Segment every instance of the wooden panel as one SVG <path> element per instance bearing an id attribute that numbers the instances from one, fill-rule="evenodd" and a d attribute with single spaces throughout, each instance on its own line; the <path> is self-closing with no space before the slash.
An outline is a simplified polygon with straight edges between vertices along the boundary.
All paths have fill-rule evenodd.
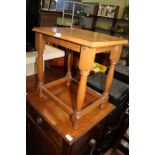
<path id="1" fill-rule="evenodd" d="M 41 128 L 36 125 L 30 117 L 28 117 L 27 116 L 28 122 L 30 125 L 30 131 L 29 135 L 31 136 L 28 137 L 30 142 L 30 145 L 27 153 L 29 154 L 27 155 L 61 155 L 61 151 L 57 146 L 54 141 L 51 140 Z"/>
<path id="2" fill-rule="evenodd" d="M 56 20 L 57 16 L 56 13 L 50 13 L 42 12 L 40 15 L 40 26 L 56 26 L 57 25 Z"/>
<path id="3" fill-rule="evenodd" d="M 80 151 L 80 155 L 90 155 L 91 148 L 90 144 L 90 140 L 94 139 L 96 142 L 96 146 L 98 142 L 98 141 L 100 138 L 102 134 L 105 127 L 104 125 L 105 121 L 106 120 L 103 120 L 91 130 L 84 135 L 76 141 L 77 142 L 73 144 L 71 150 L 70 148 L 71 152 L 72 153 L 69 153 L 74 155 L 79 153 L 79 149 Z"/>
<path id="4" fill-rule="evenodd" d="M 52 66 L 57 66 L 64 67 L 65 65 L 65 58 L 63 57 L 61 58 L 59 58 L 48 60 L 48 63 Z"/>

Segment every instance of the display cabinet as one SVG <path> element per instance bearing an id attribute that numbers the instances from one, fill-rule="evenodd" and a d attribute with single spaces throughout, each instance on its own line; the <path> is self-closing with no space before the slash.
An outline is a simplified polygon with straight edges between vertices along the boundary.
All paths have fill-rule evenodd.
<path id="1" fill-rule="evenodd" d="M 61 12 L 58 12 L 57 9 L 57 1 L 53 0 L 40 0 L 40 13 L 39 22 L 40 26 L 56 26 L 57 24 L 57 17 L 60 16 L 61 16 Z"/>
<path id="2" fill-rule="evenodd" d="M 56 11 L 57 5 L 57 1 L 55 0 L 41 0 L 41 10 L 46 11 Z"/>

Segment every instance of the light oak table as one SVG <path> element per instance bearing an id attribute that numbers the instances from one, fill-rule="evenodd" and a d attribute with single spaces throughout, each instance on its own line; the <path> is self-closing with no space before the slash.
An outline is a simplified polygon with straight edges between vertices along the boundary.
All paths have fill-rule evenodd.
<path id="1" fill-rule="evenodd" d="M 74 28 L 50 27 L 37 27 L 32 29 L 35 33 L 35 42 L 36 48 L 38 52 L 38 87 L 41 94 L 46 92 L 51 98 L 51 100 L 55 102 L 69 117 L 72 123 L 72 127 L 75 129 L 78 129 L 80 124 L 84 119 L 88 115 L 92 114 L 92 118 L 97 116 L 93 116 L 93 110 L 99 107 L 101 112 L 108 106 L 109 102 L 108 103 L 109 93 L 110 87 L 112 83 L 115 65 L 118 61 L 122 50 L 122 46 L 128 43 L 127 40 L 108 35 L 103 34 Z M 68 67 L 67 75 L 63 78 L 57 80 L 46 84 L 44 84 L 43 61 L 43 51 L 45 47 L 45 42 L 51 43 L 62 46 L 68 49 L 69 52 L 67 65 Z M 107 77 L 103 94 L 100 94 L 87 87 L 87 80 L 89 73 L 92 69 L 96 53 L 103 53 L 108 51 L 110 52 L 110 59 L 111 65 Z M 81 76 L 79 82 L 72 78 L 71 71 L 70 61 L 71 61 L 72 52 L 79 52 L 80 54 L 79 67 Z"/>

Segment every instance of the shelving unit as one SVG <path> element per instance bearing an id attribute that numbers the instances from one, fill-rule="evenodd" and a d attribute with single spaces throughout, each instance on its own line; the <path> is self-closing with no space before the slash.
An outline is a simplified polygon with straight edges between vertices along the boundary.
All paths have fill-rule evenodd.
<path id="1" fill-rule="evenodd" d="M 113 32 L 115 28 L 116 20 L 114 19 L 117 19 L 118 14 L 119 10 L 119 6 L 109 5 L 100 5 L 99 8 L 97 17 L 96 30 L 96 31 L 100 30 L 98 31 L 103 31 L 110 32 L 107 34 L 113 35 Z M 99 22 L 100 20 L 100 24 Z"/>
<path id="2" fill-rule="evenodd" d="M 115 19 L 114 36 L 115 34 L 119 34 L 121 37 L 121 35 L 125 37 L 127 40 L 127 38 L 129 35 L 129 20 L 125 19 Z"/>
<path id="3" fill-rule="evenodd" d="M 99 12 L 97 17 L 95 31 L 98 32 L 115 36 L 129 40 L 129 22 L 128 13 L 128 9 L 125 8 L 124 11 L 123 16 L 122 18 L 118 18 L 119 6 L 115 7 L 115 14 L 114 12 L 113 16 L 107 16 L 104 10 L 104 7 L 108 7 L 108 5 L 103 5 L 103 12 L 101 15 L 101 7 L 100 5 L 98 13 Z M 128 64 L 129 46 L 130 45 L 126 45 L 124 47 L 123 45 L 122 55 L 121 53 L 121 58 L 124 62 L 125 60 L 127 65 Z M 109 6 L 113 7 L 115 6 L 111 5 Z M 108 63 L 104 64 L 105 65 L 109 64 Z"/>
<path id="4" fill-rule="evenodd" d="M 129 20 L 127 19 L 115 19 L 115 25 L 113 33 L 113 35 L 119 37 L 129 40 Z M 123 46 L 121 57 L 121 60 L 126 61 L 126 65 L 130 65 L 128 64 L 129 60 L 128 61 L 129 57 L 129 45 L 127 45 Z"/>
<path id="5" fill-rule="evenodd" d="M 76 27 L 80 27 L 84 29 L 87 29 L 94 30 L 94 29 L 96 22 L 96 18 L 98 11 L 98 5 L 96 4 L 91 3 L 89 4 L 77 2 L 71 1 L 64 1 L 62 16 L 62 21 L 61 25 L 64 26 Z M 65 22 L 65 17 L 72 20 Z"/>
<path id="6" fill-rule="evenodd" d="M 98 16 L 96 17 L 97 19 L 95 31 L 100 32 L 102 32 L 107 33 L 111 35 L 115 35 L 120 37 L 121 35 L 122 37 L 126 36 L 125 38 L 127 39 L 128 34 L 129 30 L 128 26 L 129 24 L 129 20 L 123 17 L 124 18 L 118 18 L 119 6 L 107 5 L 103 5 L 99 7 Z M 109 13 L 106 13 L 105 12 L 108 12 L 107 9 L 106 10 L 107 11 L 104 11 L 105 9 L 104 8 L 108 8 L 106 7 L 112 7 L 116 9 L 113 9 L 113 16 L 109 16 L 105 15 Z M 101 10 L 103 9 L 103 11 L 102 11 Z M 110 11 L 112 12 L 111 9 Z M 104 13 L 102 13 L 100 12 L 102 12 Z"/>

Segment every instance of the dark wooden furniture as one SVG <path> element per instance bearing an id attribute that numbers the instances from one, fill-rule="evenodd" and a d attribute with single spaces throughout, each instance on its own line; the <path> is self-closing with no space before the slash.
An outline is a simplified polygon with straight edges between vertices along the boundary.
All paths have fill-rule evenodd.
<path id="1" fill-rule="evenodd" d="M 26 42 L 29 46 L 29 50 L 30 52 L 32 47 L 33 49 L 35 46 L 35 35 L 32 31 L 32 28 L 35 26 L 39 26 L 39 21 L 40 5 L 40 0 L 26 0 Z M 31 49 L 30 47 L 31 45 Z"/>
<path id="2" fill-rule="evenodd" d="M 36 94 L 40 95 L 36 93 L 37 83 L 37 75 L 27 77 L 27 132 L 27 155 L 35 155 L 33 154 L 42 155 L 40 154 L 48 155 L 54 155 L 58 152 L 63 155 L 64 150 L 69 150 L 68 154 L 71 155 L 70 153 L 74 154 L 78 154 L 80 151 L 80 155 L 92 155 L 91 152 L 93 152 L 93 155 L 99 155 L 104 152 L 108 149 L 113 146 L 116 137 L 120 137 L 120 132 L 116 132 L 124 129 L 124 125 L 119 127 L 118 130 L 115 126 L 113 130 L 113 126 L 119 125 L 119 119 L 123 116 L 117 116 L 118 111 L 126 104 L 116 106 L 116 109 L 112 112 L 100 122 L 90 129 L 82 136 L 78 139 L 70 146 L 63 138 L 64 144 L 62 148 L 57 147 L 57 143 L 54 141 L 58 139 L 51 136 L 54 132 L 59 133 L 58 129 L 48 123 L 50 118 L 52 118 L 59 121 L 55 115 L 59 111 L 51 112 L 52 106 L 49 102 L 50 98 L 45 94 L 41 98 Z M 56 80 L 57 78 L 61 78 L 66 74 L 61 70 L 64 68 L 60 68 L 56 67 L 49 71 L 46 67 L 45 78 L 45 83 Z M 40 113 L 35 106 L 39 107 L 39 109 L 44 113 Z M 73 74 L 74 78 L 79 78 L 74 74 Z M 61 137 L 61 133 L 57 135 Z M 56 152 L 55 148 L 58 149 Z M 64 154 L 67 154 L 65 151 Z M 59 151 L 59 149 L 63 150 Z M 112 120 L 115 119 L 115 121 Z"/>
<path id="3" fill-rule="evenodd" d="M 32 29 L 33 27 L 42 26 L 56 26 L 57 24 L 57 20 L 55 19 L 59 16 L 62 16 L 62 12 L 54 11 L 46 11 L 42 10 L 41 5 L 41 0 L 26 0 L 26 35 L 27 51 L 31 51 L 36 49 L 34 49 L 35 45 L 35 35 L 33 31 L 32 33 Z"/>
<path id="4" fill-rule="evenodd" d="M 58 106 L 54 102 L 46 93 L 43 93 L 41 97 L 39 91 L 36 91 L 37 85 L 37 75 L 33 75 L 28 77 L 27 78 L 27 90 L 26 88 L 27 96 L 27 106 L 26 104 L 27 110 L 27 155 L 74 155 L 78 154 L 83 155 L 92 155 L 93 151 L 98 147 L 102 137 L 103 137 L 104 133 L 105 126 L 104 125 L 106 120 L 105 119 L 108 114 L 116 107 L 109 103 L 105 108 L 101 110 L 98 108 L 84 118 L 78 129 L 76 130 L 73 129 L 71 124 L 70 119 L 66 113 Z M 46 72 L 45 77 L 45 83 L 58 79 L 54 75 Z"/>
<path id="5" fill-rule="evenodd" d="M 128 147 L 123 145 L 122 142 L 123 141 L 127 144 L 129 145 L 129 134 L 128 136 L 127 131 L 129 127 L 129 115 L 128 110 L 127 110 L 123 117 L 123 118 L 119 127 L 117 131 L 117 134 L 115 142 L 113 146 L 116 150 L 117 148 L 121 150 L 125 155 L 128 155 L 129 153 L 129 149 Z"/>
<path id="6" fill-rule="evenodd" d="M 60 17 L 62 13 L 61 12 L 51 11 L 41 11 L 40 16 L 39 23 L 40 21 L 39 25 L 42 26 L 46 26 L 44 27 L 49 26 L 57 26 L 57 18 L 59 15 Z"/>
<path id="7" fill-rule="evenodd" d="M 99 107 L 99 112 L 96 117 L 98 117 L 101 111 L 101 114 L 105 108 L 111 103 L 108 102 L 109 94 L 109 90 L 112 82 L 115 65 L 118 62 L 123 44 L 127 44 L 127 40 L 122 39 L 102 34 L 88 31 L 80 29 L 71 28 L 43 27 L 39 27 L 32 30 L 36 32 L 36 48 L 38 52 L 38 87 L 40 91 L 41 96 L 43 91 L 47 93 L 55 103 L 60 106 L 63 111 L 67 113 L 68 117 L 70 117 L 72 124 L 73 128 L 76 129 L 78 128 L 80 123 L 84 123 L 84 118 L 88 118 L 89 114 L 96 116 L 92 113 Z M 56 81 L 48 83 L 49 84 L 44 84 L 43 65 L 43 51 L 46 42 L 54 43 L 55 44 L 60 45 L 72 51 L 80 52 L 80 58 L 79 65 L 81 77 L 79 82 L 72 78 L 71 73 L 70 63 L 71 57 L 71 52 L 69 53 L 68 58 L 68 69 L 66 77 L 60 79 Z M 111 65 L 108 73 L 104 91 L 102 95 L 97 93 L 91 89 L 86 86 L 87 80 L 89 73 L 92 69 L 94 60 L 97 53 L 103 53 L 107 51 L 111 52 L 110 53 Z M 101 117 L 97 119 L 102 119 Z"/>

